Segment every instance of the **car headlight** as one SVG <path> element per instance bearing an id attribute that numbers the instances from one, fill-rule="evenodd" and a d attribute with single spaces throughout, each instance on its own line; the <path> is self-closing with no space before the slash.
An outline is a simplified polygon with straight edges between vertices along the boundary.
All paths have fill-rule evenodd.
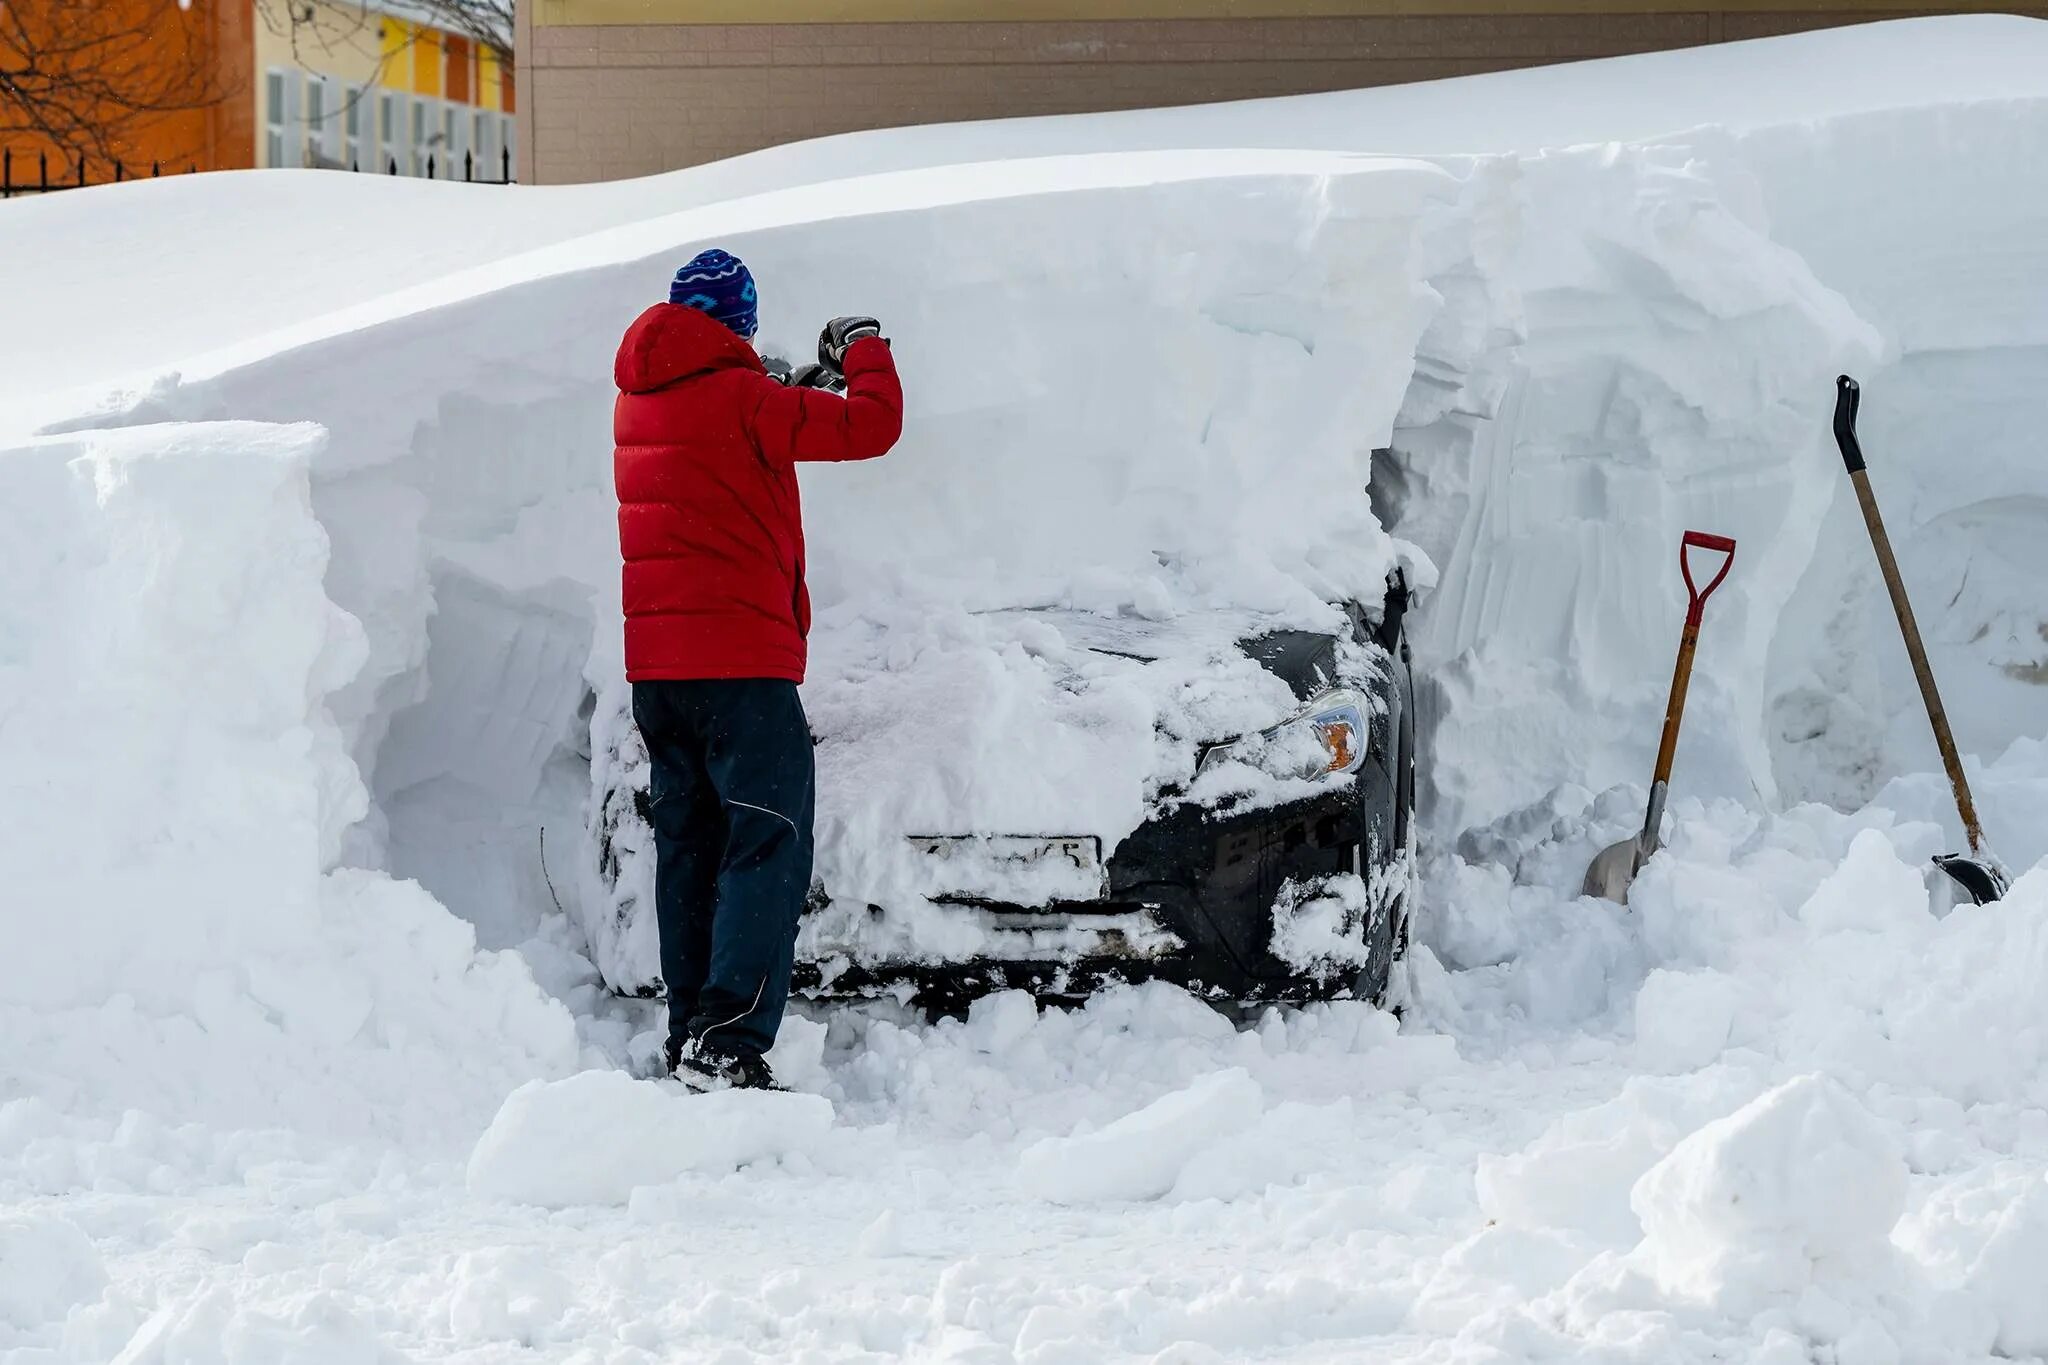
<path id="1" fill-rule="evenodd" d="M 1368 735 L 1364 698 L 1355 693 L 1347 692 L 1328 694 L 1306 720 L 1329 759 L 1325 773 L 1354 773 L 1363 765 L 1367 753 Z"/>
<path id="2" fill-rule="evenodd" d="M 1198 761 L 1198 773 L 1224 761 L 1246 762 L 1276 776 L 1309 779 L 1332 774 L 1356 772 L 1365 762 L 1369 737 L 1367 722 L 1369 706 L 1365 697 L 1351 688 L 1337 688 L 1318 695 L 1301 712 L 1281 724 L 1249 736 L 1212 747 Z"/>

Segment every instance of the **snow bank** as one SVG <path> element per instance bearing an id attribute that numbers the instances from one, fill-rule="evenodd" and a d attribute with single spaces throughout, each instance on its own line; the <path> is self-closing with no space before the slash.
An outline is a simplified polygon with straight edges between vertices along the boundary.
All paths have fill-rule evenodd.
<path id="1" fill-rule="evenodd" d="M 1739 563 L 1711 610 L 1680 760 L 1681 790 L 1743 798 L 1864 800 L 1913 730 L 1874 587 L 1826 432 L 1835 371 L 1866 371 L 1873 448 L 1892 448 L 1891 421 L 1927 422 L 1941 395 L 1867 368 L 1910 338 L 1893 319 L 1926 314 L 1923 295 L 1876 288 L 1894 262 L 1835 248 L 1794 184 L 1822 156 L 1846 179 L 1889 174 L 1900 130 L 1941 123 L 1941 145 L 1987 131 L 2023 150 L 2022 105 L 1960 106 L 1848 118 L 1857 164 L 1812 129 L 1696 133 L 1660 144 L 1418 164 L 1286 153 L 1105 156 L 881 176 L 682 212 L 418 289 L 212 360 L 134 403 L 133 415 L 313 417 L 338 433 L 316 469 L 316 505 L 336 544 L 330 594 L 366 625 L 370 662 L 332 705 L 373 798 L 348 858 L 417 877 L 500 947 L 521 941 L 555 897 L 584 909 L 608 981 L 643 982 L 649 943 L 586 874 L 597 862 L 586 814 L 590 721 L 617 715 L 615 571 L 604 448 L 608 350 L 676 251 L 715 237 L 753 259 L 766 281 L 769 346 L 801 354 L 816 316 L 858 307 L 888 319 L 910 387 L 909 437 L 880 466 L 806 472 L 818 611 L 808 705 L 821 736 L 821 876 L 867 935 L 866 903 L 917 905 L 930 870 L 900 835 L 937 832 L 1096 834 L 1113 846 L 1163 785 L 1184 779 L 1193 742 L 1271 723 L 1291 702 L 1228 638 L 1272 624 L 1318 624 L 1330 596 L 1371 593 L 1397 549 L 1357 504 L 1305 491 L 1362 482 L 1366 448 L 1387 447 L 1373 480 L 1380 513 L 1442 571 L 1413 629 L 1423 689 L 1425 820 L 1445 837 L 1536 801 L 1567 773 L 1596 791 L 1644 773 L 1683 603 L 1675 542 L 1689 525 L 1736 534 Z M 1956 683 L 1996 673 L 2011 718 L 2033 631 L 2022 530 L 1999 539 L 1968 531 L 1976 606 L 1956 631 L 1990 629 Z M 1092 652 L 1087 634 L 1009 609 L 1050 605 L 1126 619 L 1208 620 L 1181 672 Z M 1946 182 L 2010 250 L 1972 258 L 2024 291 L 2033 202 Z M 2023 443 L 1973 417 L 1985 495 L 2018 516 L 2033 480 Z M 956 950 L 979 935 L 956 914 L 893 925 L 897 949 Z M 2020 313 L 2007 309 L 1987 365 L 2034 363 Z M 339 370 L 381 395 L 371 412 L 325 379 Z M 1937 148 L 1915 135 L 1909 171 L 1937 175 Z M 1914 489 L 1893 502 L 1895 526 L 1923 515 Z M 2016 726 L 1998 719 L 1978 737 L 2003 744 Z M 1802 250 L 1778 241 L 1781 204 Z"/>
<path id="2" fill-rule="evenodd" d="M 832 1104 L 815 1094 L 729 1091 L 694 1096 L 676 1085 L 653 1085 L 619 1071 L 589 1071 L 555 1082 L 531 1081 L 513 1091 L 475 1147 L 468 1166 L 468 1188 L 478 1196 L 557 1208 L 591 1204 L 624 1205 L 637 1187 L 667 1183 L 689 1173 L 715 1173 L 805 1149 L 823 1136 L 832 1124 Z"/>
<path id="3" fill-rule="evenodd" d="M 0 1061 L 0 1094 L 41 1097 L 82 1115 L 135 1106 L 171 1123 L 304 1124 L 329 1134 L 430 1132 L 519 1077 L 564 1068 L 576 1051 L 567 1014 L 540 994 L 518 960 L 474 953 L 474 934 L 415 887 L 363 872 L 326 873 L 367 800 L 323 701 L 363 662 L 361 630 L 322 593 L 328 540 L 311 513 L 306 472 L 323 439 L 317 428 L 233 424 L 138 428 L 32 442 L 0 452 L 0 856 L 9 883 L 0 914 L 10 948 L 0 966 L 0 1016 L 9 1045 Z"/>
<path id="4" fill-rule="evenodd" d="M 1112 845 L 1185 770 L 1193 742 L 1271 723 L 1291 700 L 1229 644 L 1236 631 L 1324 620 L 1328 597 L 1370 592 L 1399 549 L 1354 502 L 1309 491 L 1361 484 L 1374 446 L 1373 499 L 1394 535 L 1423 548 L 1442 580 L 1411 625 L 1423 689 L 1425 820 L 1446 838 L 1539 800 L 1567 773 L 1597 792 L 1647 769 L 1682 604 L 1675 541 L 1688 525 L 1737 535 L 1738 565 L 1711 611 L 1680 760 L 1680 790 L 1760 802 L 1867 800 L 1884 772 L 1931 765 L 1825 424 L 1837 369 L 1863 371 L 1869 443 L 1902 469 L 1880 479 L 1921 600 L 1954 601 L 1935 624 L 1941 666 L 1980 753 L 2004 747 L 2038 692 L 2033 500 L 2048 495 L 2023 433 L 2038 427 L 2042 214 L 2000 168 L 2038 157 L 2043 90 L 2024 75 L 2040 26 L 1985 18 L 1639 59 L 1671 94 L 1645 103 L 1632 80 L 1543 71 L 1489 79 L 1490 98 L 1447 99 L 1464 84 L 1250 105 L 1232 139 L 1355 147 L 1360 127 L 1400 130 L 1432 163 L 1284 151 L 1174 151 L 959 163 L 973 151 L 1065 151 L 1091 127 L 1159 147 L 1213 135 L 1217 110 L 890 134 L 866 140 L 878 173 L 821 183 L 850 163 L 836 141 L 599 195 L 616 227 L 575 238 L 574 194 L 509 196 L 503 260 L 255 324 L 73 423 L 237 416 L 319 421 L 335 434 L 315 470 L 315 505 L 335 544 L 329 594 L 364 624 L 369 662 L 330 704 L 372 797 L 347 859 L 418 878 L 498 947 L 521 942 L 556 898 L 581 911 L 609 982 L 645 984 L 648 936 L 596 883 L 585 774 L 592 754 L 632 761 L 589 727 L 617 714 L 616 585 L 604 438 L 611 346 L 678 254 L 714 238 L 747 254 L 764 280 L 769 348 L 805 354 L 817 318 L 855 308 L 888 321 L 910 390 L 907 441 L 878 467 L 806 471 L 818 612 L 808 704 L 821 735 L 821 873 L 853 924 L 915 950 L 952 951 L 980 937 L 958 914 L 866 926 L 867 902 L 919 906 L 931 871 L 900 836 L 936 832 L 1096 834 Z M 1183 670 L 1143 669 L 1020 609 L 1050 606 L 1113 619 L 1209 622 Z M 1721 77 L 1835 45 L 1831 81 L 1765 95 Z M 1845 186 L 1914 186 L 1915 214 L 1836 211 Z M 1969 451 L 1969 484 L 1913 475 L 1954 431 Z M 1928 54 L 1973 52 L 1965 82 Z M 1559 109 L 1558 81 L 1600 92 Z"/>
<path id="5" fill-rule="evenodd" d="M 880 130 L 803 142 L 636 182 L 495 190 L 387 177 L 341 177 L 319 172 L 181 176 L 14 201 L 0 292 L 23 305 L 43 343 L 0 373 L 0 395 L 63 416 L 110 382 L 181 367 L 190 357 L 367 302 L 384 294 L 651 216 L 860 175 L 1122 150 L 1315 149 L 1445 157 L 1535 152 L 1594 143 L 1668 141 L 1690 129 L 1789 130 L 1802 142 L 1815 125 L 1857 115 L 2038 98 L 2048 34 L 2037 21 L 2005 15 L 1947 15 L 1634 56 L 1618 62 L 1565 64 L 1426 83 L 1227 104 Z M 72 306 L 114 278 L 103 263 L 143 254 L 159 261 L 151 290 L 124 296 L 124 327 L 110 330 L 92 310 Z M 1792 187 L 1808 202 L 1867 192 L 1895 205 L 1887 179 L 1853 191 L 1836 178 L 1803 176 Z M 362 225 L 396 218 L 420 225 L 400 251 Z M 1843 211 L 1858 227 L 1838 243 L 1877 242 L 1885 215 Z M 1943 272 L 1890 271 L 1890 284 L 1934 295 Z M 222 295 L 220 279 L 289 279 L 291 288 Z M 1921 201 L 1916 211 L 1959 211 L 1961 206 Z M 1969 175 L 1971 158 L 1948 158 L 1952 170 Z M 218 231 L 230 219 L 248 230 L 239 236 Z M 324 262 L 315 278 L 304 269 L 307 258 Z"/>

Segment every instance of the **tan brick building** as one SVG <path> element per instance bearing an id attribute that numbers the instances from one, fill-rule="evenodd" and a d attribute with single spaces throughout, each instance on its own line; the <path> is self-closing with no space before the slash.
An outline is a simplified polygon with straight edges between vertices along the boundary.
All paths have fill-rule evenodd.
<path id="1" fill-rule="evenodd" d="M 1200 0 L 523 0 L 519 13 L 520 178 L 531 183 L 564 183 L 650 174 L 827 133 L 905 124 L 1195 103 L 1377 85 L 1762 36 L 1861 20 L 1940 11 L 1999 10 L 2048 15 L 2038 3 L 1911 5 L 1888 0 L 1731 0 L 1712 10 L 1674 0 Z"/>

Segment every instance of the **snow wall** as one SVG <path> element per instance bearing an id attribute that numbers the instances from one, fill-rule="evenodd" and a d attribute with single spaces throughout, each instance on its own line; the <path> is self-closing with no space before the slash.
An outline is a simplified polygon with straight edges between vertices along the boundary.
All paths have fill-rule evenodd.
<path id="1" fill-rule="evenodd" d="M 1051 602 L 1142 614 L 1230 604 L 1311 621 L 1323 595 L 1366 587 L 1393 548 L 1305 491 L 1383 447 L 1374 498 L 1396 535 L 1421 547 L 1443 577 L 1415 626 L 1429 709 L 1425 818 L 1440 838 L 1492 820 L 1570 779 L 1593 789 L 1643 778 L 1683 605 L 1675 546 L 1688 526 L 1737 536 L 1739 563 L 1711 613 L 1680 763 L 1688 790 L 1758 801 L 1863 800 L 1902 762 L 1926 766 L 1826 422 L 1836 371 L 1864 376 L 1866 430 L 1892 519 L 1931 598 L 1944 517 L 1991 498 L 2009 521 L 2042 477 L 2013 412 L 2044 390 L 2015 378 L 2041 365 L 2035 203 L 1938 150 L 1980 136 L 2027 155 L 2041 139 L 2039 106 L 2011 101 L 1865 115 L 1739 137 L 1711 130 L 1655 144 L 1401 164 L 1304 154 L 1190 153 L 1089 157 L 889 175 L 715 205 L 536 253 L 222 356 L 135 405 L 150 416 L 318 419 L 336 434 L 316 473 L 316 502 L 337 543 L 333 594 L 367 624 L 372 658 L 336 708 L 377 800 L 358 858 L 416 874 L 489 931 L 497 907 L 547 896 L 535 828 L 579 828 L 582 657 L 599 685 L 614 671 L 605 376 L 619 321 L 652 295 L 675 253 L 713 239 L 746 253 L 768 285 L 766 344 L 801 356 L 818 317 L 859 308 L 889 323 L 910 391 L 909 436 L 881 466 L 806 472 L 820 608 L 811 701 L 822 731 L 872 738 L 837 755 L 905 796 L 896 809 L 833 801 L 833 752 L 826 752 L 825 857 L 851 861 L 915 827 L 1127 831 L 1164 766 L 1151 736 L 1174 700 L 1097 688 L 1079 699 L 977 610 Z M 2040 623 L 2012 586 L 2028 536 L 1967 538 L 1989 584 L 1979 620 L 1936 619 L 1954 687 L 2021 686 Z M 1815 183 L 1856 183 L 1934 186 L 1890 249 L 1827 211 Z M 1947 274 L 1997 297 L 1979 337 L 1923 336 L 1915 291 L 1952 291 Z M 1954 429 L 1975 450 L 1971 488 L 1928 477 L 1931 434 Z M 1247 676 L 1194 724 L 1259 723 L 1277 703 Z M 1921 232 L 1976 243 L 1953 264 L 1897 268 Z M 1965 732 L 1977 751 L 2001 749 L 2025 706 L 2002 705 Z M 1944 368 L 2001 395 L 1999 410 L 1946 401 Z M 1034 786 L 1003 752 L 1047 754 Z M 921 742 L 907 749 L 883 716 L 909 717 Z M 1113 780 L 1074 780 L 1108 751 Z M 430 864 L 460 842 L 474 851 L 458 868 Z M 896 868 L 852 879 L 883 893 Z"/>
<path id="2" fill-rule="evenodd" d="M 2003 101 L 1864 115 L 1743 135 L 1708 131 L 1651 144 L 1417 163 L 1274 152 L 1106 156 L 905 173 L 769 194 L 628 226 L 346 310 L 218 354 L 74 426 L 310 418 L 330 433 L 309 459 L 312 509 L 333 544 L 325 593 L 361 625 L 361 668 L 306 691 L 307 716 L 324 707 L 371 795 L 338 860 L 416 877 L 497 947 L 517 942 L 548 897 L 577 896 L 588 761 L 585 691 L 616 679 L 615 570 L 608 474 L 609 359 L 618 331 L 681 254 L 714 239 L 744 253 L 769 285 L 767 344 L 800 355 L 824 315 L 874 310 L 894 333 L 911 400 L 906 444 L 880 466 L 806 473 L 820 611 L 810 705 L 846 748 L 825 755 L 825 856 L 884 885 L 893 869 L 852 865 L 939 812 L 965 828 L 1031 829 L 1053 809 L 1113 836 L 1162 772 L 1155 726 L 1258 724 L 1284 701 L 1251 669 L 1163 694 L 1106 685 L 1072 692 L 1044 659 L 1066 647 L 994 625 L 990 609 L 1052 603 L 1156 617 L 1211 607 L 1313 625 L 1329 594 L 1364 591 L 1401 552 L 1348 498 L 1379 448 L 1374 494 L 1383 519 L 1442 575 L 1416 622 L 1418 668 L 1429 690 L 1425 819 L 1442 840 L 1541 799 L 1563 779 L 1598 791 L 1647 767 L 1682 602 L 1674 549 L 1687 526 L 1736 535 L 1741 557 L 1710 618 L 1680 766 L 1687 792 L 1773 804 L 1813 795 L 1854 803 L 1916 752 L 1868 559 L 1825 430 L 1836 370 L 1863 373 L 1867 442 L 1922 600 L 1955 600 L 1936 630 L 1952 689 L 2009 691 L 1966 722 L 1965 742 L 1987 754 L 2030 728 L 2041 658 L 2031 512 L 2048 494 L 2032 437 L 2047 398 L 2042 199 L 2016 192 L 2003 166 L 2037 163 L 2048 125 L 2037 102 Z M 1881 184 L 1887 212 L 1843 210 L 1858 186 Z M 1016 781 L 1016 753 L 1041 756 L 1046 783 Z M 164 1010 L 200 1009 L 187 982 L 156 999 Z M 1061 752 L 1078 724 L 1097 739 L 1088 756 Z M 315 882 L 333 847 L 293 866 Z M 879 773 L 898 800 L 860 801 Z M 299 780 L 347 785 L 324 763 Z M 2007 155 L 1952 158 L 1965 143 Z"/>
<path id="3" fill-rule="evenodd" d="M 567 1070 L 578 1054 L 568 1012 L 541 993 L 515 954 L 475 954 L 475 934 L 415 887 L 366 871 L 334 871 L 346 828 L 365 813 L 368 799 L 326 703 L 364 660 L 362 631 L 323 594 L 329 542 L 312 513 L 307 470 L 323 444 L 318 428 L 237 423 L 146 427 L 52 438 L 0 451 L 0 857 L 7 871 L 0 978 L 0 1097 L 45 1107 L 41 1119 L 9 1104 L 8 1130 L 56 1139 L 62 1113 L 85 1119 L 112 1097 L 159 1120 L 230 1127 L 303 1126 L 338 1136 L 419 1137 L 479 1122 L 518 1079 Z M 28 1157 L 36 1170 L 72 1149 L 60 1139 Z"/>

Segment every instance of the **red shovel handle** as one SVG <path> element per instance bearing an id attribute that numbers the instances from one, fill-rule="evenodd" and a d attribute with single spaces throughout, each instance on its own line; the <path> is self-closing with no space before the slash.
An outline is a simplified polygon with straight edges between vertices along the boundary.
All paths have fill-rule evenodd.
<path id="1" fill-rule="evenodd" d="M 1696 627 L 1701 623 L 1705 602 L 1725 579 L 1731 568 L 1737 542 L 1732 538 L 1696 531 L 1686 531 L 1681 541 L 1681 569 L 1689 594 L 1687 625 Z M 1695 548 L 1721 553 L 1725 556 L 1717 572 L 1703 587 L 1696 586 L 1689 559 L 1689 551 Z"/>

